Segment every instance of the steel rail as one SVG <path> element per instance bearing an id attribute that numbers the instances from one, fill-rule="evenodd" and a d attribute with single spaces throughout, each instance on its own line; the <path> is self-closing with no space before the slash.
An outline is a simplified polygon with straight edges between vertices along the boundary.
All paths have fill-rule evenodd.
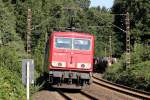
<path id="1" fill-rule="evenodd" d="M 97 100 L 99 99 L 95 97 L 95 96 L 84 91 L 79 91 L 80 94 L 90 99 L 91 100 Z M 66 95 L 65 93 L 59 89 L 57 89 L 58 93 L 66 99 L 68 100 L 72 100 L 73 99 L 69 96 L 68 95 L 70 94 Z"/>
<path id="2" fill-rule="evenodd" d="M 100 98 L 95 98 L 97 97 L 91 94 L 89 94 L 84 91 L 80 91 L 80 93 L 84 95 L 90 99 L 93 100 L 98 100 Z"/>
<path id="3" fill-rule="evenodd" d="M 57 89 L 57 92 L 66 99 L 68 100 L 72 100 L 70 97 L 63 93 L 64 92 L 59 89 Z"/>
<path id="4" fill-rule="evenodd" d="M 140 98 L 146 100 L 144 99 L 149 100 L 150 100 L 150 93 L 148 92 L 142 91 L 135 89 L 125 86 L 114 83 L 111 82 L 100 78 L 97 78 L 97 77 L 93 75 L 93 78 L 96 80 L 98 80 L 98 82 L 93 80 L 93 83 L 97 84 L 102 86 L 113 90 L 118 92 L 119 91 L 121 93 L 129 95 L 135 97 Z"/>

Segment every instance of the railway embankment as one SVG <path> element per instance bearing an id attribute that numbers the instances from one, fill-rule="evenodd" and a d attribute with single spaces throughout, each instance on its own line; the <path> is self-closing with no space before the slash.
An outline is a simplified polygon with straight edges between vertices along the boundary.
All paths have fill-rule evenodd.
<path id="1" fill-rule="evenodd" d="M 143 62 L 136 64 L 131 65 L 130 68 L 124 69 L 124 67 L 121 63 L 115 64 L 110 67 L 109 66 L 105 73 L 103 77 L 105 79 L 113 82 L 119 84 L 123 85 L 137 89 L 144 91 L 150 92 L 150 73 L 149 75 L 150 69 L 150 61 L 147 61 Z"/>

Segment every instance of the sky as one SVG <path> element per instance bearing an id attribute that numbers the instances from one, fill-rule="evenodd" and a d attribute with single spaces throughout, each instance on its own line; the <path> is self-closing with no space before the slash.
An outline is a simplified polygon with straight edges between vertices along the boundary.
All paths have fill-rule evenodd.
<path id="1" fill-rule="evenodd" d="M 91 0 L 91 5 L 89 6 L 93 7 L 100 6 L 100 7 L 105 6 L 107 8 L 111 8 L 113 4 L 114 0 Z"/>

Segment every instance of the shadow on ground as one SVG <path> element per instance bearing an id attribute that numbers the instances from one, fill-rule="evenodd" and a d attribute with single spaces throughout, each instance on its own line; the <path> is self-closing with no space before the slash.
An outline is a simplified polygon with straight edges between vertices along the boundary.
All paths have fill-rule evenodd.
<path id="1" fill-rule="evenodd" d="M 34 85 L 40 86 L 39 91 L 45 90 L 52 91 L 60 91 L 61 90 L 63 92 L 73 93 L 77 93 L 80 92 L 80 89 L 73 89 L 59 88 L 55 88 L 50 85 L 47 80 L 46 76 L 42 75 L 40 77 L 36 79 L 36 84 Z"/>

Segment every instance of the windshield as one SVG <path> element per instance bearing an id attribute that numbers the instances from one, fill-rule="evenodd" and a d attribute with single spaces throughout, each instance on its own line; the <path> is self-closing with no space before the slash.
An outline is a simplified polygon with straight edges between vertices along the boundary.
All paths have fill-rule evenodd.
<path id="1" fill-rule="evenodd" d="M 55 40 L 55 47 L 58 48 L 72 49 L 79 50 L 90 50 L 91 44 L 91 43 L 90 39 L 86 39 L 74 38 L 68 38 L 60 37 L 56 37 Z"/>
<path id="2" fill-rule="evenodd" d="M 72 39 L 71 38 L 67 38 L 59 37 L 55 39 L 55 44 L 56 48 L 67 48 L 71 49 L 72 47 Z"/>
<path id="3" fill-rule="evenodd" d="M 85 50 L 90 50 L 90 40 L 86 39 L 74 39 L 73 45 L 74 47 L 74 49 Z"/>

